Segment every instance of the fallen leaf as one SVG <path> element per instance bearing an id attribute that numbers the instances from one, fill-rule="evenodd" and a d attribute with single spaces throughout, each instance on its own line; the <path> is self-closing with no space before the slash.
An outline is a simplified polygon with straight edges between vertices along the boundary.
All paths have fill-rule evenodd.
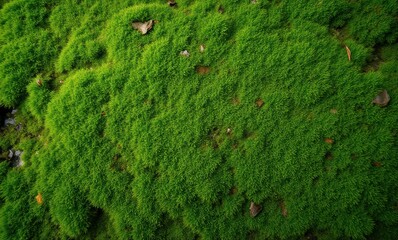
<path id="1" fill-rule="evenodd" d="M 38 86 L 42 86 L 42 80 L 41 79 L 37 79 L 36 82 Z"/>
<path id="2" fill-rule="evenodd" d="M 280 205 L 282 216 L 287 217 L 288 216 L 288 212 L 286 207 L 285 202 L 281 202 Z"/>
<path id="3" fill-rule="evenodd" d="M 38 204 L 41 205 L 43 204 L 43 201 L 41 193 L 38 193 L 38 194 L 35 198 Z"/>
<path id="4" fill-rule="evenodd" d="M 349 48 L 347 47 L 349 46 L 345 46 L 346 52 L 347 52 L 348 60 L 351 61 L 351 52 Z"/>
<path id="5" fill-rule="evenodd" d="M 250 209 L 250 214 L 252 218 L 253 216 L 253 218 L 257 216 L 261 211 L 262 210 L 262 206 L 254 203 L 255 202 L 251 202 Z"/>
<path id="6" fill-rule="evenodd" d="M 372 102 L 373 103 L 381 107 L 383 107 L 387 106 L 390 100 L 390 97 L 387 91 L 388 90 L 384 90 L 376 96 Z"/>
<path id="7" fill-rule="evenodd" d="M 137 30 L 143 34 L 141 35 L 145 35 L 146 34 L 152 29 L 154 22 L 153 20 L 150 20 L 146 22 L 134 22 L 132 23 L 132 27 L 136 30 Z"/>
<path id="8" fill-rule="evenodd" d="M 197 66 L 196 68 L 196 72 L 201 75 L 204 75 L 209 73 L 210 71 L 210 67 L 204 66 Z"/>
<path id="9" fill-rule="evenodd" d="M 257 106 L 259 108 L 260 108 L 264 105 L 264 101 L 262 99 L 258 98 L 258 100 L 257 98 L 255 102 Z"/>
<path id="10" fill-rule="evenodd" d="M 330 138 L 325 138 L 324 141 L 325 143 L 332 144 L 334 143 L 334 140 Z"/>

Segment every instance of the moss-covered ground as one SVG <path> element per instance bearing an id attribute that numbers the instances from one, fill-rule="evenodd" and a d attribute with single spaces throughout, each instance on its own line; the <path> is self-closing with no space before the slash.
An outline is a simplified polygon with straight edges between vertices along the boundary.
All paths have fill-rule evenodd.
<path id="1" fill-rule="evenodd" d="M 0 0 L 0 99 L 2 127 L 0 134 L 0 239 L 331 239 L 396 239 L 398 232 L 398 5 L 396 0 L 327 1 L 235 0 L 177 0 L 177 6 L 170 7 L 165 0 Z M 384 88 L 392 99 L 385 108 L 371 102 Z M 145 36 L 131 26 L 133 22 L 143 22 L 153 20 L 153 26 Z M 14 167 L 7 154 L 21 149 L 24 166 Z M 256 217 L 251 217 L 249 208 L 252 202 L 263 208 Z M 17 125 L 3 126 L 3 120 L 14 117 Z"/>

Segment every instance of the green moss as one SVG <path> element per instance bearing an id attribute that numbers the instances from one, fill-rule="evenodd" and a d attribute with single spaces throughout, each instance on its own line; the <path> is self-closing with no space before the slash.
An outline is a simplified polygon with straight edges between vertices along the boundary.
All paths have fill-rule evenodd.
<path id="1" fill-rule="evenodd" d="M 394 1 L 336 2 L 312 1 L 306 3 L 271 1 L 177 1 L 177 7 L 169 7 L 165 1 L 11 1 L 2 7 L 0 21 L 0 105 L 18 107 L 17 120 L 24 127 L 19 132 L 12 125 L 1 131 L 1 150 L 16 148 L 24 150 L 24 167 L 12 170 L 5 161 L 1 163 L 0 233 L 3 238 L 66 239 L 300 239 L 311 233 L 321 239 L 393 238 L 398 220 L 397 202 L 398 108 L 395 99 L 398 95 L 396 28 L 397 7 Z M 384 88 L 392 98 L 387 107 L 381 108 L 371 103 L 373 99 Z M 131 26 L 133 22 L 154 20 L 154 27 L 145 36 Z M 249 208 L 252 201 L 264 207 L 257 217 L 251 218 Z M 38 204 L 34 199 L 40 192 L 44 204 Z M 346 47 L 352 52 L 349 60 Z M 189 57 L 180 53 L 187 50 Z"/>

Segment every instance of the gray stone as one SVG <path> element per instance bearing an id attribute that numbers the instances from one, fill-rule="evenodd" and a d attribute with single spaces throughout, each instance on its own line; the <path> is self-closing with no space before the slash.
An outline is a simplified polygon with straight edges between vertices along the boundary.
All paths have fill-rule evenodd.
<path id="1" fill-rule="evenodd" d="M 8 118 L 6 119 L 5 120 L 4 125 L 6 126 L 11 125 L 15 125 L 16 123 L 15 119 L 13 118 Z"/>

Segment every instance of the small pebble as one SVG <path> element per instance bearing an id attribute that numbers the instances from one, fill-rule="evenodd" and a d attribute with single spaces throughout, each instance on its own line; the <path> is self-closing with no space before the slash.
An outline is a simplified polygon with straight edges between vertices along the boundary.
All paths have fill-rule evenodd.
<path id="1" fill-rule="evenodd" d="M 388 90 L 384 90 L 376 96 L 372 102 L 373 103 L 381 107 L 383 107 L 387 106 L 390 100 L 390 97 L 387 91 Z"/>
<path id="2" fill-rule="evenodd" d="M 205 50 L 205 47 L 202 43 L 199 48 L 199 50 L 202 54 Z"/>
<path id="3" fill-rule="evenodd" d="M 186 50 L 182 51 L 180 53 L 181 56 L 188 57 L 190 56 L 190 53 Z"/>
<path id="4" fill-rule="evenodd" d="M 257 216 L 261 211 L 262 210 L 262 206 L 254 203 L 255 202 L 251 202 L 250 209 L 250 214 L 252 218 L 253 216 L 253 218 Z"/>

